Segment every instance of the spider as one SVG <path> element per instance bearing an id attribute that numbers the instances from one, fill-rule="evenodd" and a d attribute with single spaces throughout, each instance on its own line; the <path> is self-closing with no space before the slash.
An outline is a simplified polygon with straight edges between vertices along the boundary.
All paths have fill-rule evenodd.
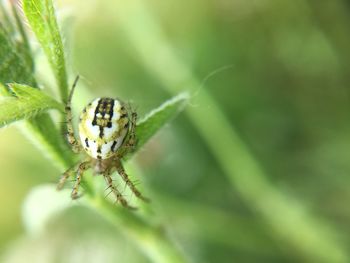
<path id="1" fill-rule="evenodd" d="M 79 198 L 78 191 L 84 172 L 90 168 L 94 169 L 95 174 L 103 175 L 108 187 L 115 196 L 117 201 L 124 207 L 134 209 L 134 207 L 130 206 L 121 193 L 113 183 L 111 176 L 116 170 L 126 184 L 135 195 L 135 196 L 144 201 L 149 202 L 148 198 L 144 197 L 129 178 L 124 169 L 121 160 L 123 156 L 135 147 L 136 143 L 135 130 L 137 117 L 137 113 L 119 99 L 107 98 L 96 98 L 86 106 L 80 114 L 79 123 L 79 132 L 80 142 L 76 137 L 73 130 L 71 101 L 79 76 L 77 76 L 71 89 L 65 108 L 67 135 L 67 139 L 74 153 L 86 152 L 88 156 L 64 172 L 57 186 L 58 190 L 62 189 L 67 179 L 76 173 L 76 180 L 70 196 L 73 200 Z"/>

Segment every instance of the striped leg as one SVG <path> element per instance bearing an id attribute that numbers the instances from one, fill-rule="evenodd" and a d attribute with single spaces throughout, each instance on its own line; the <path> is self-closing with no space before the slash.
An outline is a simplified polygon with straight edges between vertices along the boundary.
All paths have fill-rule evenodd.
<path id="1" fill-rule="evenodd" d="M 135 207 L 129 206 L 128 202 L 126 200 L 115 186 L 114 187 L 113 181 L 110 175 L 110 172 L 106 172 L 104 175 L 104 177 L 108 186 L 108 188 L 110 188 L 115 196 L 118 202 L 124 207 L 130 209 L 136 209 Z"/>
<path id="2" fill-rule="evenodd" d="M 129 125 L 131 121 L 131 124 L 130 129 L 129 129 L 127 137 L 126 136 L 125 140 L 120 148 L 118 149 L 116 157 L 117 157 L 117 160 L 121 159 L 127 154 L 133 151 L 135 147 L 137 142 L 136 137 L 135 131 L 136 127 L 137 117 L 137 113 L 134 111 L 132 111 L 131 114 L 131 120 L 129 121 Z M 130 104 L 128 108 L 130 112 L 131 110 Z"/>
<path id="3" fill-rule="evenodd" d="M 130 137 L 129 135 L 129 140 L 126 145 L 132 149 L 135 147 L 136 143 L 136 138 L 135 131 L 137 119 L 137 113 L 134 111 L 132 111 L 131 118 L 131 126 L 129 131 Z"/>
<path id="4" fill-rule="evenodd" d="M 88 161 L 80 163 L 78 169 L 75 183 L 72 191 L 71 196 L 72 199 L 76 199 L 79 198 L 78 193 L 79 188 L 82 178 L 84 172 L 91 167 L 91 163 Z"/>
<path id="5" fill-rule="evenodd" d="M 74 174 L 75 171 L 77 170 L 78 166 L 77 164 L 73 166 L 69 168 L 69 169 L 65 171 L 61 177 L 57 186 L 57 190 L 61 190 L 63 187 L 67 179 Z"/>
<path id="6" fill-rule="evenodd" d="M 136 144 L 136 140 L 135 131 L 137 119 L 137 115 L 136 111 L 133 110 L 130 104 L 129 104 L 125 107 L 127 107 L 127 111 L 130 115 L 131 113 L 131 118 L 129 120 L 128 127 L 129 125 L 128 135 L 125 139 L 125 141 L 122 146 L 121 148 L 123 148 L 122 155 L 122 156 L 128 152 L 132 151 L 134 148 Z"/>
<path id="7" fill-rule="evenodd" d="M 131 190 L 135 195 L 138 198 L 146 202 L 150 202 L 150 199 L 143 196 L 140 192 L 135 186 L 132 181 L 128 178 L 128 176 L 125 171 L 123 167 L 121 162 L 119 161 L 116 166 L 117 170 L 117 171 L 122 178 Z"/>
<path id="8" fill-rule="evenodd" d="M 77 76 L 75 80 L 69 95 L 68 100 L 66 104 L 65 111 L 66 116 L 67 134 L 67 139 L 72 148 L 73 152 L 78 153 L 82 150 L 82 148 L 80 142 L 80 141 L 75 138 L 72 120 L 72 115 L 71 102 L 74 91 L 77 83 L 79 79 L 79 76 Z"/>

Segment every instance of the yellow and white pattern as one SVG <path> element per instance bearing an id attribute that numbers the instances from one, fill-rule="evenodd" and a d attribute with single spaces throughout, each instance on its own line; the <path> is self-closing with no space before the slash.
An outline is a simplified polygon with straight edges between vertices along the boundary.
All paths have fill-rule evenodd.
<path id="1" fill-rule="evenodd" d="M 128 113 L 121 101 L 110 98 L 97 98 L 85 107 L 80 116 L 79 129 L 79 134 L 82 146 L 90 156 L 96 159 L 107 159 L 113 156 L 117 150 L 122 144 L 127 134 L 129 126 L 129 120 Z"/>

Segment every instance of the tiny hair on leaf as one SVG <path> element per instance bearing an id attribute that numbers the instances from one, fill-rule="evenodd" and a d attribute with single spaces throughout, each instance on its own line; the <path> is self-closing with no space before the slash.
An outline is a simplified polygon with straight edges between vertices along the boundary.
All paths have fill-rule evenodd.
<path id="1" fill-rule="evenodd" d="M 23 9 L 26 16 L 31 27 L 42 47 L 54 73 L 57 85 L 59 89 L 62 101 L 66 101 L 68 97 L 68 86 L 66 69 L 64 51 L 63 45 L 55 14 L 55 11 L 51 0 L 23 0 Z"/>
<path id="2" fill-rule="evenodd" d="M 64 108 L 63 105 L 58 102 L 38 89 L 25 85 L 14 83 L 11 84 L 9 84 L 9 89 L 13 96 L 9 96 L 1 97 L 0 102 L 0 127 L 2 127 L 16 121 L 23 119 L 27 119 L 33 117 L 50 109 L 56 109 L 63 112 Z M 5 87 L 4 89 L 0 89 L 5 91 Z"/>
<path id="3" fill-rule="evenodd" d="M 183 110 L 190 97 L 189 93 L 183 92 L 166 101 L 158 107 L 154 109 L 147 114 L 146 114 L 144 118 L 139 121 L 136 127 L 136 137 L 138 141 L 134 152 L 138 151 L 149 139 L 153 136 L 167 123 L 171 120 L 182 110 Z"/>

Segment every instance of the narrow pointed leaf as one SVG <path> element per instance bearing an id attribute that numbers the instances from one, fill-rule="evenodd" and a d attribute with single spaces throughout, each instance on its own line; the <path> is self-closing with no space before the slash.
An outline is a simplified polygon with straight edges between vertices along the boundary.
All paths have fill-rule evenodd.
<path id="1" fill-rule="evenodd" d="M 22 21 L 14 19 L 17 23 L 12 25 L 10 20 L 2 21 L 4 24 L 0 26 L 0 99 L 11 95 L 10 89 L 4 85 L 8 83 L 19 83 L 28 85 L 37 89 L 38 85 L 34 76 L 34 63 L 33 56 L 30 49 L 29 43 L 27 42 Z M 33 118 L 21 123 L 21 131 L 47 156 L 61 169 L 66 167 L 72 164 L 72 155 L 64 141 L 63 137 L 57 127 L 48 113 L 43 112 Z M 13 88 L 12 93 L 17 91 L 17 97 L 21 97 L 19 89 Z M 2 8 L 1 12 L 8 16 L 6 8 Z M 16 10 L 12 9 L 15 15 Z M 14 120 L 20 117 L 15 116 Z"/>
<path id="2" fill-rule="evenodd" d="M 17 28 L 21 36 L 21 40 L 23 40 L 19 43 L 18 44 L 18 48 L 23 56 L 26 62 L 28 69 L 30 72 L 34 72 L 34 63 L 30 47 L 29 40 L 26 32 L 20 15 L 16 6 L 17 5 L 12 4 L 12 12 L 15 19 Z"/>
<path id="3" fill-rule="evenodd" d="M 0 127 L 2 127 L 17 120 L 26 119 L 33 117 L 49 109 L 53 109 L 54 108 L 63 111 L 63 106 L 52 98 L 41 91 L 37 89 L 33 88 L 29 86 L 18 84 L 10 84 L 10 90 L 15 96 L 2 97 L 0 101 Z"/>
<path id="4" fill-rule="evenodd" d="M 159 129 L 161 128 L 179 113 L 184 107 L 188 101 L 190 97 L 188 93 L 182 93 L 165 102 L 157 108 L 153 110 L 148 114 L 137 124 L 136 131 L 136 137 L 138 141 L 135 152 L 141 148 L 152 136 L 156 134 Z"/>
<path id="5" fill-rule="evenodd" d="M 62 100 L 66 101 L 68 94 L 68 87 L 64 53 L 62 41 L 57 23 L 52 1 L 50 0 L 23 0 L 23 8 L 30 25 L 41 45 L 49 61 L 55 76 L 57 85 L 59 88 Z"/>
<path id="6" fill-rule="evenodd" d="M 33 76 L 33 69 L 26 59 L 24 54 L 21 54 L 21 52 L 18 48 L 18 43 L 15 42 L 5 28 L 5 27 L 0 24 L 0 83 L 4 84 L 14 82 L 35 86 L 36 84 L 35 80 Z"/>

